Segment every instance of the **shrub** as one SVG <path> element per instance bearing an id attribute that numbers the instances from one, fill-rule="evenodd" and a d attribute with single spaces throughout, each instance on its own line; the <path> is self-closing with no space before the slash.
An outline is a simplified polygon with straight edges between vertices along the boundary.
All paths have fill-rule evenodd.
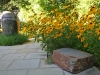
<path id="1" fill-rule="evenodd" d="M 19 34 L 12 35 L 8 36 L 3 36 L 5 35 L 0 34 L 0 45 L 7 46 L 9 46 L 13 45 L 22 44 L 28 41 L 28 36 L 27 35 Z"/>
<path id="2" fill-rule="evenodd" d="M 96 6 L 91 6 L 87 14 L 83 14 L 80 18 L 79 15 L 79 14 L 76 9 L 71 10 L 74 12 L 66 14 L 67 13 L 63 11 L 59 11 L 59 9 L 55 9 L 51 11 L 52 12 L 48 14 L 48 15 L 44 13 L 41 13 L 39 18 L 37 18 L 35 22 L 31 19 L 32 21 L 30 22 L 34 24 L 29 24 L 29 28 L 28 29 L 30 30 L 27 30 L 31 33 L 32 30 L 34 31 L 36 40 L 40 42 L 41 40 L 42 44 L 42 48 L 46 51 L 47 51 L 48 55 L 49 58 L 47 59 L 51 58 L 53 51 L 59 48 L 64 48 L 68 47 L 80 50 L 93 54 L 95 58 L 95 65 L 96 65 L 100 66 L 100 55 L 99 57 L 100 51 L 100 22 L 98 15 L 100 15 L 100 9 Z M 70 5 L 67 5 L 66 7 L 65 5 L 63 9 L 66 9 L 70 7 Z M 32 18 L 34 18 L 33 16 Z M 30 27 L 31 29 L 29 29 Z M 44 16 L 45 15 L 47 16 Z M 34 28 L 31 28 L 32 27 Z M 32 33 L 33 35 L 33 32 Z"/>

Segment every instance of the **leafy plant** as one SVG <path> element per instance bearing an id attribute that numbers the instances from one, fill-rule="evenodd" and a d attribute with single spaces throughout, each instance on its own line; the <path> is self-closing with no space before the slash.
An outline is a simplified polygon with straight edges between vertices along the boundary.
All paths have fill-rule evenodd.
<path id="1" fill-rule="evenodd" d="M 67 15 L 65 10 L 65 12 L 62 12 L 57 9 L 52 10 L 50 14 L 49 12 L 49 15 L 45 16 L 43 15 L 47 15 L 45 13 L 41 13 L 39 18 L 35 18 L 36 20 L 34 24 L 34 22 L 31 18 L 31 20 L 29 24 L 29 29 L 27 26 L 25 31 L 29 30 L 27 31 L 29 32 L 30 30 L 30 33 L 34 31 L 35 32 L 35 36 L 36 40 L 40 42 L 41 40 L 42 44 L 42 48 L 46 51 L 47 51 L 48 55 L 48 59 L 51 59 L 50 61 L 52 61 L 51 56 L 52 58 L 52 54 L 54 50 L 61 48 L 68 47 L 80 50 L 87 52 L 88 52 L 94 55 L 95 59 L 95 63 L 100 66 L 100 60 L 99 56 L 100 50 L 99 52 L 100 46 L 100 25 L 99 25 L 100 23 L 96 16 L 99 14 L 100 14 L 100 9 L 96 7 L 98 6 L 93 6 L 91 7 L 90 8 L 88 14 L 83 14 L 80 19 L 79 16 L 79 15 L 76 9 L 75 11 L 73 8 L 73 12 L 68 14 Z M 65 5 L 63 9 L 71 8 L 70 7 L 68 4 L 66 7 Z M 32 28 L 33 30 L 33 31 L 31 30 Z M 35 17 L 30 17 L 33 18 Z"/>
<path id="2" fill-rule="evenodd" d="M 37 15 L 36 13 L 33 15 L 29 17 L 29 20 L 23 28 L 22 32 L 24 32 L 28 34 L 33 36 L 34 34 L 34 38 L 39 42 L 42 42 L 42 46 L 43 50 L 47 51 L 48 55 L 48 61 L 49 63 L 52 62 L 52 59 L 51 59 L 53 51 L 60 48 L 70 47 L 71 48 L 80 50 L 93 54 L 95 58 L 95 65 L 96 65 L 100 66 L 100 55 L 99 57 L 100 51 L 100 10 L 99 5 L 95 6 L 96 5 L 87 6 L 89 7 L 87 13 L 82 13 L 80 16 L 80 14 L 75 6 L 76 4 L 77 2 L 73 2 L 68 4 L 65 3 L 64 5 L 62 2 L 61 5 L 59 5 L 60 3 L 57 2 L 58 6 L 59 7 L 53 6 L 53 3 L 50 4 L 51 6 L 50 10 L 48 7 L 49 14 L 48 12 L 44 12 Z M 44 7 L 45 9 L 47 8 L 45 7 Z M 71 0 L 73 1 L 75 0 Z"/>
<path id="3" fill-rule="evenodd" d="M 19 34 L 12 35 L 8 36 L 3 36 L 5 35 L 0 34 L 0 45 L 7 46 L 9 46 L 18 44 L 22 44 L 26 42 L 28 42 L 28 36 L 27 35 Z"/>

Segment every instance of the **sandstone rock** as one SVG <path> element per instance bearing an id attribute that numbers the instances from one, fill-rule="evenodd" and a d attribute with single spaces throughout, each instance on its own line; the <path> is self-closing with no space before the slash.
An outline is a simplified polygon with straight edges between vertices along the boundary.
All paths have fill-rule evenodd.
<path id="1" fill-rule="evenodd" d="M 61 68 L 72 73 L 78 73 L 89 68 L 93 67 L 93 62 L 94 60 L 93 55 L 85 52 L 73 49 L 69 48 L 60 48 L 62 49 L 54 50 L 52 58 L 53 62 L 59 66 Z"/>

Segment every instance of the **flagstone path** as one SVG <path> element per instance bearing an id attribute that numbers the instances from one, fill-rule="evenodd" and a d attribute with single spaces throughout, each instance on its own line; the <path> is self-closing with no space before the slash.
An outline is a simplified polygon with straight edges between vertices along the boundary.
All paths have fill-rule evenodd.
<path id="1" fill-rule="evenodd" d="M 35 42 L 31 41 L 31 42 L 20 45 L 10 46 L 0 46 L 0 75 L 100 75 L 100 71 L 95 67 L 89 69 L 80 73 L 76 74 L 72 74 L 68 72 L 63 70 L 57 66 L 58 65 L 52 64 L 50 65 L 45 63 L 45 59 L 47 58 L 47 53 L 41 49 L 40 43 Z"/>

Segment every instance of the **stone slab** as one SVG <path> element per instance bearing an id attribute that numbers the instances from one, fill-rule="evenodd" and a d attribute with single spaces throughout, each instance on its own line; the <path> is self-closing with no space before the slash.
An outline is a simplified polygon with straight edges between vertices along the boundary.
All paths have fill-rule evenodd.
<path id="1" fill-rule="evenodd" d="M 1 58 L 6 54 L 0 54 L 0 58 Z"/>
<path id="2" fill-rule="evenodd" d="M 55 50 L 54 50 L 52 58 L 54 62 L 55 63 L 60 67 L 65 70 L 75 74 L 76 73 L 78 73 L 89 68 L 93 67 L 93 63 L 94 65 L 93 61 L 94 63 L 93 55 L 85 52 L 73 49 L 69 48 L 63 48 Z"/>
<path id="3" fill-rule="evenodd" d="M 24 49 L 28 46 L 24 45 L 14 45 L 16 46 L 11 46 L 10 50 L 11 49 Z"/>
<path id="4" fill-rule="evenodd" d="M 36 48 L 41 48 L 41 45 L 40 47 L 41 43 L 38 43 L 36 42 L 31 45 L 28 45 L 27 47 L 28 49 L 33 48 L 31 49 Z"/>
<path id="5" fill-rule="evenodd" d="M 12 65 L 10 64 L 14 61 L 0 61 L 0 70 L 6 70 L 7 69 L 9 65 Z M 0 74 L 1 75 L 1 72 Z"/>
<path id="6" fill-rule="evenodd" d="M 20 49 L 20 50 L 15 53 L 21 54 L 19 53 L 33 53 L 37 51 L 37 49 Z"/>
<path id="7" fill-rule="evenodd" d="M 0 50 L 0 54 L 11 54 L 16 52 L 18 50 Z"/>
<path id="8" fill-rule="evenodd" d="M 0 75 L 26 75 L 27 74 L 27 70 L 11 70 L 7 71 L 0 71 Z"/>
<path id="9" fill-rule="evenodd" d="M 8 49 L 12 46 L 0 46 L 0 50 L 3 50 Z"/>
<path id="10" fill-rule="evenodd" d="M 45 52 L 45 53 L 47 52 L 41 49 L 37 49 L 37 52 Z"/>
<path id="11" fill-rule="evenodd" d="M 29 69 L 38 68 L 39 66 L 40 59 L 33 59 L 31 60 L 16 60 L 10 65 L 8 69 L 20 69 L 18 70 L 23 69 Z"/>
<path id="12" fill-rule="evenodd" d="M 6 55 L 0 59 L 1 60 L 13 60 L 18 59 L 22 59 L 27 55 L 25 54 L 8 54 Z"/>
<path id="13" fill-rule="evenodd" d="M 35 69 L 29 70 L 28 74 L 26 75 L 63 75 L 63 71 L 59 68 L 47 68 L 43 69 Z"/>
<path id="14" fill-rule="evenodd" d="M 46 58 L 47 56 L 47 54 L 45 53 L 30 53 L 26 55 L 25 59 L 29 59 L 40 58 Z"/>
<path id="15" fill-rule="evenodd" d="M 46 59 L 41 59 L 40 64 L 40 68 L 58 68 L 58 66 L 54 64 L 48 64 L 46 63 Z"/>
<path id="16" fill-rule="evenodd" d="M 64 71 L 64 75 L 100 75 L 100 72 L 95 66 L 91 68 L 81 72 L 76 74 L 72 74 L 66 71 Z"/>
<path id="17" fill-rule="evenodd" d="M 26 46 L 30 45 L 33 45 L 35 41 L 33 40 L 35 39 L 27 39 L 30 40 L 22 45 L 28 45 Z"/>

